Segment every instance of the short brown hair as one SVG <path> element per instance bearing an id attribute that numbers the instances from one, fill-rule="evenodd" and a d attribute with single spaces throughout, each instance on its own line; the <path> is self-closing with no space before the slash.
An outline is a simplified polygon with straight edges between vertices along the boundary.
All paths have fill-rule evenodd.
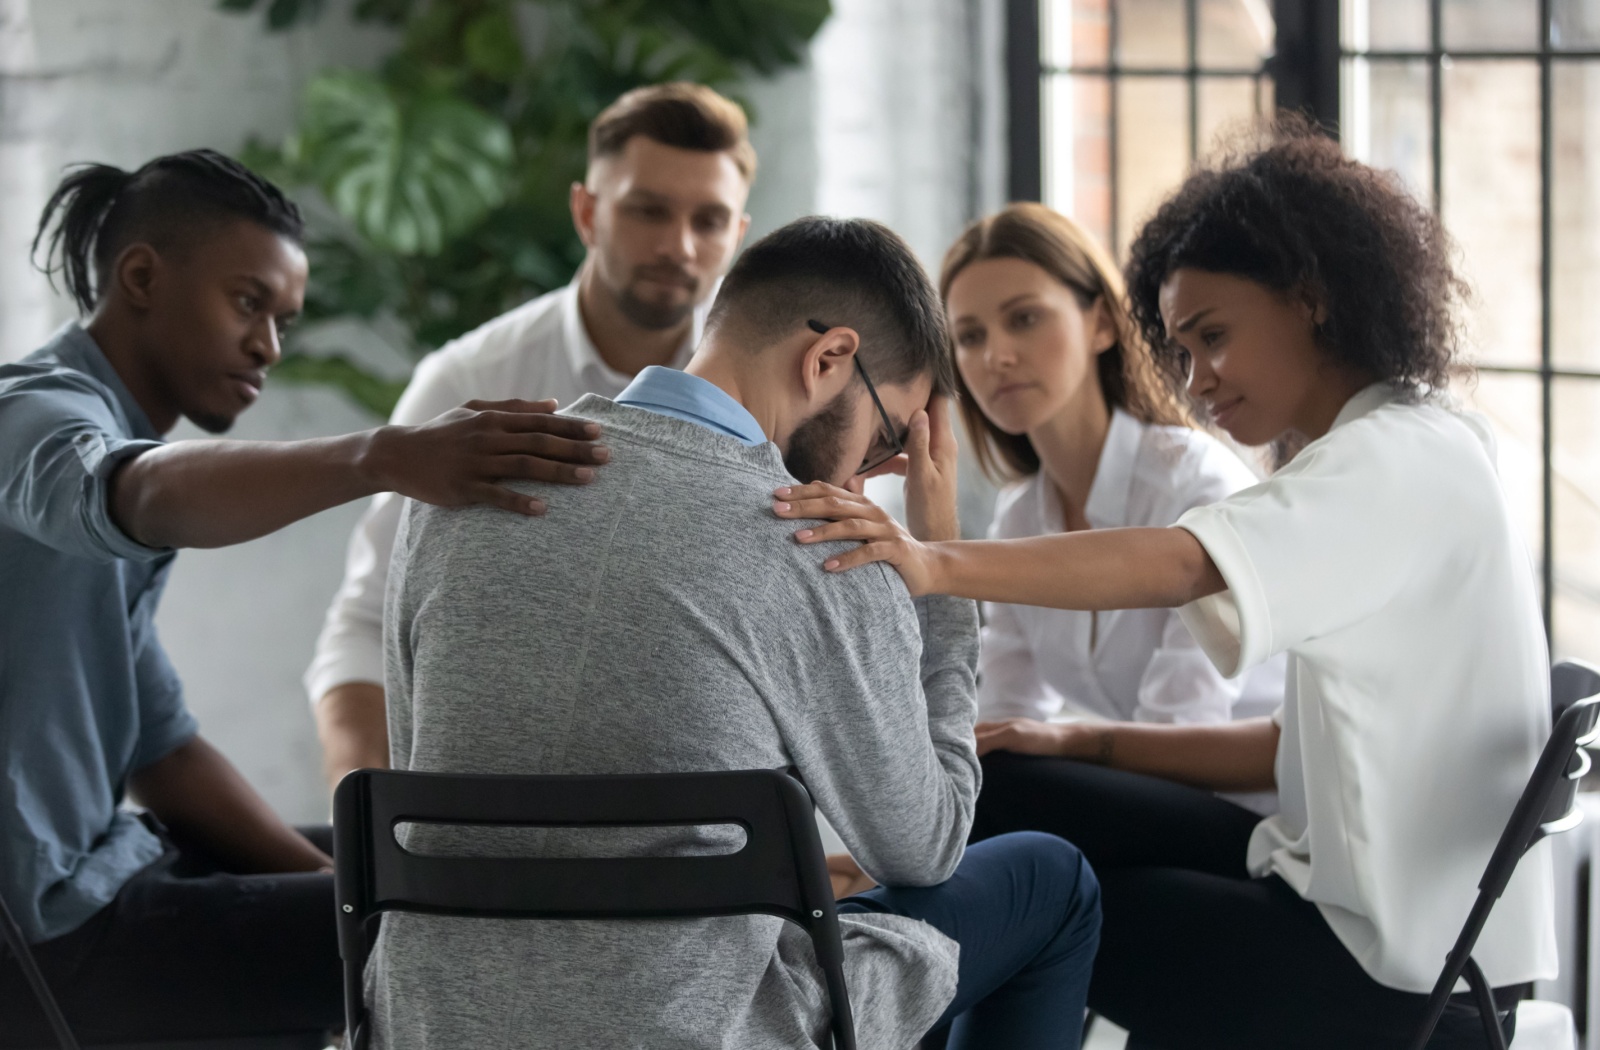
<path id="1" fill-rule="evenodd" d="M 708 152 L 728 152 L 746 181 L 754 182 L 758 158 L 749 140 L 747 116 L 738 104 L 706 86 L 686 81 L 643 86 L 626 92 L 599 114 L 590 125 L 588 139 L 588 161 L 619 154 L 631 138 L 641 135 L 669 147 Z"/>
<path id="2" fill-rule="evenodd" d="M 1123 280 L 1110 256 L 1086 230 L 1064 215 L 1036 202 L 1014 203 L 967 226 L 945 255 L 939 285 L 941 299 L 947 302 L 951 285 L 960 272 L 975 262 L 999 258 L 1019 259 L 1037 266 L 1070 289 L 1084 308 L 1101 300 L 1117 334 L 1117 342 L 1096 357 L 1097 375 L 1108 407 L 1122 410 L 1146 424 L 1191 425 L 1174 391 L 1166 385 L 1128 311 Z M 960 412 L 982 471 L 995 482 L 1016 481 L 1039 472 L 1039 457 L 1026 434 L 1006 434 L 982 413 L 957 369 Z"/>

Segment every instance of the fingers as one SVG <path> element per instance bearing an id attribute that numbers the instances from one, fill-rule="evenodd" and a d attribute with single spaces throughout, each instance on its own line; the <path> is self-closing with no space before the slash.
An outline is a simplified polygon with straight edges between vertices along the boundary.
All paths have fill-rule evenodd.
<path id="1" fill-rule="evenodd" d="M 496 457 L 492 472 L 494 476 L 568 485 L 584 485 L 594 480 L 596 473 L 592 467 L 572 465 L 533 456 L 513 456 Z"/>
<path id="2" fill-rule="evenodd" d="M 480 419 L 490 428 L 516 434 L 541 433 L 581 441 L 592 441 L 600 435 L 601 427 L 591 421 L 546 413 L 497 410 L 485 410 L 480 413 Z"/>
<path id="3" fill-rule="evenodd" d="M 882 561 L 892 561 L 894 545 L 887 543 L 868 543 L 823 562 L 823 568 L 830 572 L 841 572 Z"/>
<path id="4" fill-rule="evenodd" d="M 930 399 L 927 410 L 930 436 L 930 453 L 936 460 L 953 459 L 957 453 L 957 446 L 953 424 L 954 412 L 951 398 L 943 396 L 937 396 Z"/>
<path id="5" fill-rule="evenodd" d="M 855 500 L 865 500 L 862 496 L 847 489 L 821 482 L 813 482 L 808 484 L 782 487 L 774 492 L 775 497 L 782 500 L 797 500 L 812 499 L 833 496 L 847 496 Z"/>
<path id="6" fill-rule="evenodd" d="M 556 411 L 558 404 L 557 399 L 549 398 L 535 401 L 519 399 L 510 399 L 493 401 L 477 399 L 468 402 L 462 407 L 479 412 L 504 412 L 549 414 Z"/>
<path id="7" fill-rule="evenodd" d="M 890 520 L 883 510 L 864 498 L 845 492 L 843 496 L 830 496 L 806 500 L 774 503 L 774 511 L 779 517 L 833 521 L 856 519 L 868 520 L 884 524 Z"/>
<path id="8" fill-rule="evenodd" d="M 884 524 L 861 519 L 846 519 L 819 526 L 802 529 L 795 533 L 796 540 L 804 544 L 832 541 L 868 541 L 893 538 L 896 530 Z"/>
<path id="9" fill-rule="evenodd" d="M 608 447 L 584 440 L 575 440 L 546 433 L 507 433 L 492 437 L 483 444 L 489 452 L 504 455 L 529 456 L 566 463 L 587 464 L 603 464 L 609 461 L 610 451 Z"/>
<path id="10" fill-rule="evenodd" d="M 1007 750 L 1014 741 L 1016 734 L 1014 725 L 1010 721 L 998 723 L 980 724 L 975 728 L 976 746 L 977 753 L 980 757 L 996 750 Z"/>
<path id="11" fill-rule="evenodd" d="M 489 505 L 528 516 L 541 516 L 546 512 L 546 506 L 543 501 L 502 486 L 486 483 L 474 487 L 471 502 Z"/>
<path id="12" fill-rule="evenodd" d="M 925 410 L 919 409 L 913 413 L 910 419 L 906 441 L 906 452 L 909 462 L 915 464 L 924 464 L 930 459 L 930 438 L 929 415 Z"/>

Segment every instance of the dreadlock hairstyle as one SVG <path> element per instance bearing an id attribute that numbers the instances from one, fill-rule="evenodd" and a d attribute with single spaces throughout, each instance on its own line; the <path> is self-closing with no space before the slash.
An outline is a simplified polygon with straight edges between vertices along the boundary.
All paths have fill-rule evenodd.
<path id="1" fill-rule="evenodd" d="M 59 272 L 66 288 L 84 314 L 92 313 L 108 283 L 113 264 L 127 245 L 146 242 L 161 252 L 229 218 L 246 218 L 299 244 L 305 231 L 299 209 L 274 185 L 231 158 L 206 148 L 156 158 L 131 173 L 107 164 L 78 164 L 59 184 L 44 208 L 32 246 L 33 263 L 53 281 Z M 43 264 L 38 259 L 41 244 L 46 247 Z"/>

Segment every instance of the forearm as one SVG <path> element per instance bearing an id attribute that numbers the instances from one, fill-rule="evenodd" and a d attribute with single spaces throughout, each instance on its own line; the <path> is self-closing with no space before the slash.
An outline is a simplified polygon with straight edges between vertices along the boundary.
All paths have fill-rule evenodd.
<path id="1" fill-rule="evenodd" d="M 1275 789 L 1275 761 L 1280 729 L 1269 717 L 1221 724 L 1193 725 L 1142 724 L 1124 722 L 1071 727 L 1078 731 L 1064 738 L 1065 756 L 1215 791 L 1257 791 Z"/>
<path id="2" fill-rule="evenodd" d="M 287 442 L 200 440 L 174 443 L 133 458 L 115 474 L 112 484 L 112 513 L 118 525 L 131 537 L 151 547 L 220 547 L 258 538 L 315 513 L 374 493 L 383 487 L 370 463 L 375 430 L 337 437 Z"/>
<path id="3" fill-rule="evenodd" d="M 1226 588 L 1220 573 L 1197 539 L 1185 530 L 1173 527 L 1100 529 L 1013 540 L 960 541 L 931 544 L 933 591 L 974 599 L 1053 608 L 1083 610 L 1176 607 Z"/>
<path id="4" fill-rule="evenodd" d="M 129 797 L 147 808 L 178 835 L 198 843 L 242 873 L 313 871 L 332 866 L 332 860 L 281 820 L 224 755 L 198 736 L 163 758 L 135 772 L 129 779 Z"/>
<path id="5" fill-rule="evenodd" d="M 344 776 L 357 768 L 389 768 L 389 747 L 384 689 L 380 684 L 365 682 L 348 682 L 330 689 L 316 704 L 315 713 L 318 733 L 323 749 L 323 768 L 330 787 L 335 787 Z"/>

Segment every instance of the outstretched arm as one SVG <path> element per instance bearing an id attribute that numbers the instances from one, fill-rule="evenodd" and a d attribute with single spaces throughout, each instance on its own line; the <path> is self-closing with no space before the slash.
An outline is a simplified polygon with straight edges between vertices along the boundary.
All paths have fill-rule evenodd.
<path id="1" fill-rule="evenodd" d="M 500 484 L 504 478 L 582 484 L 593 478 L 592 465 L 606 462 L 607 449 L 594 444 L 600 428 L 586 421 L 553 415 L 555 402 L 472 402 L 419 426 L 387 426 L 341 437 L 285 442 L 202 440 L 180 442 L 147 451 L 122 463 L 111 480 L 111 515 L 120 528 L 139 543 L 152 548 L 219 547 L 247 541 L 334 506 L 381 491 L 393 491 L 426 502 L 447 506 L 486 503 L 527 514 L 543 513 L 543 503 Z"/>
<path id="2" fill-rule="evenodd" d="M 980 600 L 1078 610 L 1101 610 L 1180 606 L 1227 588 L 1219 571 L 1195 536 L 1177 527 L 1104 529 L 1009 540 L 920 542 L 862 495 L 820 483 L 781 490 L 774 512 L 785 518 L 824 519 L 830 524 L 803 529 L 795 535 L 800 543 L 855 539 L 863 546 L 825 561 L 823 568 L 837 572 L 880 561 L 894 565 L 914 595 L 936 593 Z"/>

